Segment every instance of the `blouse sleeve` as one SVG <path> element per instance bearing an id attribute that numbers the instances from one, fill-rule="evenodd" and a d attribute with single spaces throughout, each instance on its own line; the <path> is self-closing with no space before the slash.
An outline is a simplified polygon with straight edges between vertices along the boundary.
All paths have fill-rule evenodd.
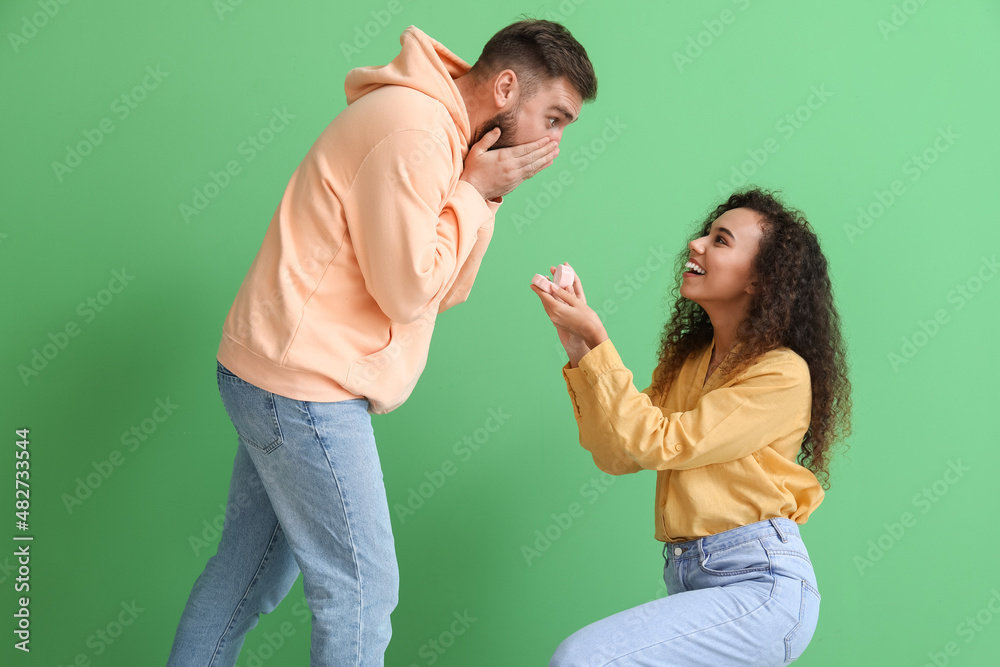
<path id="1" fill-rule="evenodd" d="M 633 375 L 624 365 L 609 339 L 603 342 L 582 358 L 577 369 L 564 370 L 579 425 L 581 444 L 593 454 L 598 467 L 612 474 L 623 474 L 640 470 L 688 469 L 743 458 L 787 435 L 793 420 L 800 424 L 803 409 L 808 419 L 811 389 L 806 363 L 794 354 L 773 355 L 753 365 L 734 382 L 708 392 L 698 402 L 694 409 L 682 412 L 668 412 L 652 403 L 650 389 L 641 392 L 633 385 Z"/>

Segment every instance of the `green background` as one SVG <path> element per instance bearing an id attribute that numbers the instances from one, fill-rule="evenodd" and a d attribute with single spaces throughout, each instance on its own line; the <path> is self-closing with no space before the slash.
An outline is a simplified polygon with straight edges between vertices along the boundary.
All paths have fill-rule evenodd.
<path id="1" fill-rule="evenodd" d="M 997 547 L 996 334 L 1000 288 L 996 275 L 1000 5 L 996 2 L 605 2 L 314 2 L 11 2 L 0 7 L 4 142 L 0 269 L 5 292 L 2 328 L 3 481 L 7 547 L 0 550 L 1 663 L 12 665 L 163 665 L 189 589 L 214 548 L 237 440 L 216 391 L 213 362 L 224 317 L 291 174 L 321 131 L 344 106 L 343 77 L 351 67 L 389 62 L 407 25 L 416 25 L 471 62 L 492 33 L 525 13 L 563 21 L 587 48 L 600 78 L 599 98 L 566 133 L 558 161 L 505 199 L 494 238 L 469 302 L 440 317 L 424 375 L 404 407 L 374 419 L 403 579 L 387 665 L 544 665 L 561 639 L 588 623 L 663 594 L 660 547 L 652 538 L 654 475 L 646 472 L 606 483 L 578 442 L 554 331 L 527 285 L 532 273 L 569 260 L 583 277 L 591 304 L 607 304 L 605 325 L 642 388 L 652 370 L 673 269 L 646 270 L 654 251 L 675 255 L 692 226 L 742 178 L 782 192 L 813 221 L 828 256 L 851 354 L 855 432 L 833 469 L 833 488 L 804 531 L 824 596 L 820 625 L 802 665 L 993 665 L 1000 645 L 1000 576 L 992 566 Z M 14 651 L 14 453 L 17 427 L 31 429 L 31 652 Z M 309 639 L 300 579 L 287 600 L 248 637 L 239 665 L 306 665 Z M 231 160 L 241 169 L 188 223 L 179 211 Z M 294 116 L 251 160 L 240 144 L 266 127 L 275 109 Z M 398 509 L 449 461 L 455 468 L 411 516 Z M 55 168 L 88 134 L 101 139 L 70 173 Z M 557 537 L 529 563 L 522 550 L 547 530 Z M 101 483 L 77 504 L 65 501 L 94 473 Z M 575 501 L 583 510 L 564 531 L 551 526 Z M 476 619 L 461 636 L 448 637 L 455 613 Z M 21 370 L 47 349 L 52 357 L 35 376 Z M 161 424 L 152 420 L 159 399 L 177 406 Z M 486 432 L 491 409 L 510 415 L 495 433 Z M 119 293 L 108 292 L 115 270 L 132 277 Z M 470 457 L 454 447 L 467 436 L 482 443 Z M 145 440 L 127 447 L 122 434 L 146 426 Z M 123 118 L 124 99 L 144 96 Z"/>

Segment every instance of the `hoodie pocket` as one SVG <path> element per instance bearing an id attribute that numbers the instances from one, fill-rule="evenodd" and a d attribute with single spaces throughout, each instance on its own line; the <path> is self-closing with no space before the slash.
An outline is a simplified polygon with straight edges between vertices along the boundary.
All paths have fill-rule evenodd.
<path id="1" fill-rule="evenodd" d="M 383 394 L 387 391 L 396 392 L 405 387 L 412 388 L 425 366 L 430 337 L 436 318 L 436 314 L 426 314 L 413 322 L 405 325 L 394 322 L 389 322 L 389 340 L 383 348 L 352 362 L 349 366 L 344 385 L 347 390 L 358 395 L 370 397 L 371 393 Z"/>
<path id="2" fill-rule="evenodd" d="M 345 389 L 359 395 L 367 396 L 371 389 L 384 385 L 384 377 L 392 373 L 393 361 L 399 359 L 404 351 L 403 341 L 399 333 L 399 326 L 394 322 L 389 323 L 389 339 L 386 345 L 382 348 L 350 363 L 345 381 Z"/>

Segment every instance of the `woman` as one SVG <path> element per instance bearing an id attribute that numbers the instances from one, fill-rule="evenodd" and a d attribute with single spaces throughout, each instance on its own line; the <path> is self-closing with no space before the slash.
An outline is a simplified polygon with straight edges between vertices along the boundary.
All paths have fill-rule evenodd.
<path id="1" fill-rule="evenodd" d="M 602 471 L 618 475 L 656 469 L 656 538 L 663 542 L 668 596 L 601 620 L 573 634 L 558 647 L 550 666 L 624 665 L 783 665 L 798 659 L 816 630 L 820 599 L 814 572 L 798 530 L 823 499 L 831 447 L 849 432 L 850 399 L 844 350 L 825 260 L 815 235 L 801 213 L 785 208 L 772 194 L 755 189 L 734 194 L 711 213 L 678 261 L 684 268 L 671 318 L 663 332 L 659 363 L 649 387 L 639 393 L 595 312 L 587 306 L 579 277 L 569 289 L 554 288 L 551 295 L 533 285 L 570 358 L 563 370 L 583 445 Z"/>

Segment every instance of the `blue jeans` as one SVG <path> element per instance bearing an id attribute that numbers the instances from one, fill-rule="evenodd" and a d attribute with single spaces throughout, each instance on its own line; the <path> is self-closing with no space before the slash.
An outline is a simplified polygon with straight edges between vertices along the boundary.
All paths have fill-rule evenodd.
<path id="1" fill-rule="evenodd" d="M 668 596 L 622 612 L 581 629 L 565 640 L 554 654 L 549 667 L 645 666 L 716 667 L 734 665 L 785 665 L 799 658 L 816 630 L 820 603 L 814 572 L 796 523 L 786 518 L 762 521 L 689 542 L 665 544 L 664 553 L 666 560 L 664 575 Z"/>
<path id="2" fill-rule="evenodd" d="M 224 405 L 239 436 L 222 535 L 218 549 L 196 581 L 181 618 L 167 667 L 233 667 L 247 634 L 257 623 L 260 614 L 274 610 L 302 571 L 312 625 L 310 664 L 314 667 L 380 666 L 391 634 L 390 615 L 398 600 L 398 572 L 380 463 L 365 398 L 331 403 L 298 401 L 273 394 L 247 383 L 218 363 L 218 385 Z"/>

